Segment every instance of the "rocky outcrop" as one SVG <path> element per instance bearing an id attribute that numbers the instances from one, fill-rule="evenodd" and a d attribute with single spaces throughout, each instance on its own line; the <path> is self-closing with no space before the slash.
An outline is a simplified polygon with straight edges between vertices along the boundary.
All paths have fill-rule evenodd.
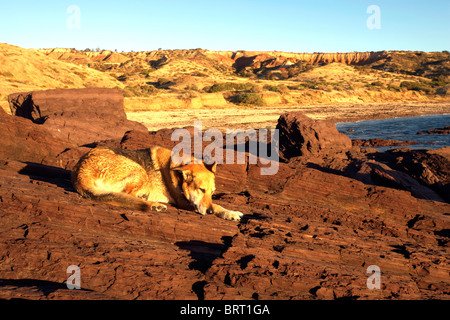
<path id="1" fill-rule="evenodd" d="M 57 164 L 56 156 L 67 148 L 74 147 L 73 145 L 59 138 L 55 137 L 45 128 L 32 122 L 31 120 L 20 117 L 16 117 L 8 114 L 0 108 L 0 154 L 1 159 L 12 159 L 20 161 L 25 161 L 55 165 Z"/>
<path id="2" fill-rule="evenodd" d="M 417 134 L 450 134 L 450 126 L 446 126 L 443 128 L 438 128 L 422 131 L 418 131 Z"/>
<path id="3" fill-rule="evenodd" d="M 123 106 L 123 95 L 118 90 L 99 88 L 88 88 L 86 89 L 59 89 L 19 93 L 9 95 L 8 99 L 12 114 L 29 119 L 45 128 L 54 136 L 73 144 L 81 145 L 100 140 L 119 138 L 127 131 L 132 129 L 146 131 L 148 130 L 141 124 L 127 119 Z"/>
<path id="4" fill-rule="evenodd" d="M 245 215 L 240 222 L 222 220 L 214 216 L 203 216 L 170 206 L 165 213 L 140 213 L 82 199 L 73 189 L 70 182 L 70 162 L 78 159 L 77 151 L 87 148 L 74 146 L 64 152 L 66 162 L 54 165 L 37 164 L 24 159 L 5 159 L 5 150 L 0 156 L 0 298 L 51 299 L 342 299 L 449 299 L 448 276 L 450 271 L 448 247 L 450 223 L 448 214 L 450 205 L 442 201 L 426 200 L 413 194 L 399 183 L 418 182 L 412 173 L 399 167 L 411 167 L 406 159 L 418 159 L 419 155 L 403 149 L 400 153 L 382 153 L 351 146 L 351 140 L 339 135 L 331 123 L 313 121 L 299 114 L 285 114 L 280 118 L 279 127 L 284 133 L 279 142 L 286 162 L 281 162 L 276 175 L 260 175 L 261 164 L 222 164 L 217 169 L 215 202 L 230 209 L 242 211 Z M 129 131 L 122 138 L 95 143 L 130 149 L 144 148 L 150 144 L 171 145 L 170 137 L 173 129 L 154 132 Z M 448 164 L 442 159 L 449 151 L 441 150 L 420 154 L 430 170 L 439 180 L 448 179 Z M 81 290 L 68 290 L 65 284 L 69 276 L 66 269 L 73 264 L 80 268 Z M 381 271 L 380 289 L 368 289 L 369 266 L 377 265 Z M 31 124 L 24 131 L 43 127 L 10 115 L 8 121 Z M 295 135 L 296 139 L 287 137 L 288 132 Z"/>
<path id="5" fill-rule="evenodd" d="M 259 69 L 263 67 L 267 68 L 284 67 L 300 62 L 315 64 L 334 63 L 340 63 L 348 65 L 364 65 L 369 64 L 387 57 L 388 53 L 384 51 L 378 52 L 363 52 L 341 53 L 297 53 L 275 52 L 263 52 L 245 51 L 243 52 L 238 52 L 232 55 L 234 61 L 233 65 L 238 71 L 246 68 Z"/>
<path id="6" fill-rule="evenodd" d="M 422 184 L 434 190 L 450 204 L 450 146 L 435 150 L 418 150 L 404 149 L 392 150 L 387 153 L 390 157 L 383 159 L 388 160 L 390 165 L 397 170 L 404 172 L 415 179 Z"/>
<path id="7" fill-rule="evenodd" d="M 414 145 L 418 143 L 414 141 L 403 141 L 387 139 L 375 138 L 373 139 L 352 139 L 352 145 L 354 146 L 371 147 L 394 146 L 401 146 Z"/>
<path id="8" fill-rule="evenodd" d="M 276 127 L 279 131 L 279 146 L 280 158 L 286 160 L 296 157 L 324 156 L 328 154 L 333 155 L 345 153 L 351 149 L 352 143 L 349 137 L 344 134 L 338 132 L 333 122 L 326 120 L 314 120 L 299 112 L 292 112 L 281 115 L 279 119 Z"/>
<path id="9" fill-rule="evenodd" d="M 74 49 L 62 48 L 54 48 L 50 49 L 41 49 L 37 51 L 55 59 L 62 60 L 76 61 L 76 62 L 80 63 L 97 62 L 101 62 L 119 64 L 129 60 L 129 58 L 119 53 L 108 50 L 94 51 L 85 51 L 81 52 Z"/>

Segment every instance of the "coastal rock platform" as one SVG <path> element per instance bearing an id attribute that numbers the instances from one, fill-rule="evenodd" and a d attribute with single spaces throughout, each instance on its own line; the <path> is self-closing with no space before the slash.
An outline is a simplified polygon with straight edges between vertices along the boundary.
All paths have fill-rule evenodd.
<path id="1" fill-rule="evenodd" d="M 30 119 L 0 113 L 2 136 L 8 133 L 12 143 L 3 143 L 0 152 L 0 298 L 7 299 L 277 299 L 450 299 L 449 272 L 450 205 L 448 198 L 450 152 L 446 148 L 434 151 L 395 150 L 383 153 L 371 148 L 361 149 L 344 136 L 334 134 L 333 126 L 309 119 L 301 114 L 281 115 L 278 125 L 279 131 L 300 133 L 296 139 L 280 139 L 281 160 L 276 175 L 261 175 L 262 163 L 222 164 L 217 168 L 215 202 L 227 208 L 244 212 L 240 222 L 223 220 L 211 215 L 204 216 L 170 206 L 165 213 L 144 213 L 93 202 L 82 198 L 74 191 L 70 181 L 70 170 L 81 155 L 98 145 L 140 149 L 156 144 L 172 147 L 171 129 L 148 132 L 136 129 L 137 124 L 127 123 L 127 131 L 118 137 L 102 137 L 102 131 L 91 141 L 67 141 L 42 124 L 33 123 Z M 69 290 L 65 284 L 70 275 L 66 268 L 75 265 L 80 269 L 80 290 Z M 380 288 L 373 288 L 370 279 L 372 266 L 377 266 L 381 273 Z M 320 127 L 323 132 L 303 138 L 299 127 L 310 133 Z M 22 128 L 21 135 L 9 132 L 13 126 Z"/>

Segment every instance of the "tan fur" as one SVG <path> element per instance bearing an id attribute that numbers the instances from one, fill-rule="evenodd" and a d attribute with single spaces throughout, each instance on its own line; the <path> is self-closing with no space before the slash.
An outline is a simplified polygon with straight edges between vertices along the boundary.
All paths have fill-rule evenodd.
<path id="1" fill-rule="evenodd" d="M 72 171 L 72 181 L 76 191 L 86 198 L 136 210 L 146 211 L 148 210 L 163 211 L 168 208 L 162 203 L 169 203 L 181 209 L 190 210 L 195 210 L 204 215 L 213 213 L 222 218 L 230 220 L 239 220 L 243 213 L 236 211 L 228 210 L 212 203 L 212 195 L 215 190 L 215 176 L 216 164 L 208 165 L 195 163 L 178 166 L 171 161 L 171 151 L 158 146 L 135 151 L 119 149 L 113 149 L 100 147 L 92 150 L 83 156 Z"/>

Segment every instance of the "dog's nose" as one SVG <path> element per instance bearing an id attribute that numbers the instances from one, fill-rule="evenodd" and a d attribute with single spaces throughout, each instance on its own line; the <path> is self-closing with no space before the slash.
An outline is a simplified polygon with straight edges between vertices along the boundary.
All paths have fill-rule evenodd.
<path id="1" fill-rule="evenodd" d="M 214 211 L 212 207 L 211 207 L 209 208 L 208 208 L 206 212 L 208 213 L 206 214 L 213 214 L 214 212 Z"/>

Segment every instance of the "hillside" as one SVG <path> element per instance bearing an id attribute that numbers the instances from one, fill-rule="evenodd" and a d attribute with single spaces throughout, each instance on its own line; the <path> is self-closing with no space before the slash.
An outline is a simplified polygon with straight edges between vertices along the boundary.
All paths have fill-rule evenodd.
<path id="1" fill-rule="evenodd" d="M 53 49 L 24 49 L 6 44 L 0 44 L 0 101 L 4 108 L 8 94 L 13 92 L 42 89 L 59 88 L 106 87 L 121 89 L 126 97 L 125 106 L 128 111 L 178 109 L 217 108 L 255 106 L 287 106 L 321 104 L 398 102 L 403 101 L 433 101 L 448 100 L 450 77 L 450 54 L 446 52 L 387 52 L 319 53 L 300 53 L 245 51 L 213 51 L 201 49 L 179 50 L 164 50 L 137 52 L 117 52 L 108 50 L 94 51 L 57 48 Z"/>
<path id="2" fill-rule="evenodd" d="M 24 49 L 16 46 L 0 43 L 0 96 L 1 106 L 5 107 L 8 95 L 15 92 L 46 89 L 61 88 L 76 88 L 91 87 L 122 88 L 123 84 L 108 74 L 85 66 L 64 61 L 60 61 L 47 56 L 35 50 Z"/>
<path id="3" fill-rule="evenodd" d="M 200 49 L 182 50 L 163 50 L 143 52 L 79 51 L 72 49 L 47 49 L 38 51 L 62 61 L 77 63 L 105 72 L 123 83 L 125 96 L 129 97 L 126 104 L 128 110 L 216 107 L 226 107 L 232 105 L 263 105 L 267 106 L 340 103 L 391 102 L 408 100 L 413 101 L 447 98 L 450 69 L 450 54 L 446 52 L 425 53 L 421 52 L 385 52 L 323 53 L 297 53 L 246 51 L 213 51 Z"/>

